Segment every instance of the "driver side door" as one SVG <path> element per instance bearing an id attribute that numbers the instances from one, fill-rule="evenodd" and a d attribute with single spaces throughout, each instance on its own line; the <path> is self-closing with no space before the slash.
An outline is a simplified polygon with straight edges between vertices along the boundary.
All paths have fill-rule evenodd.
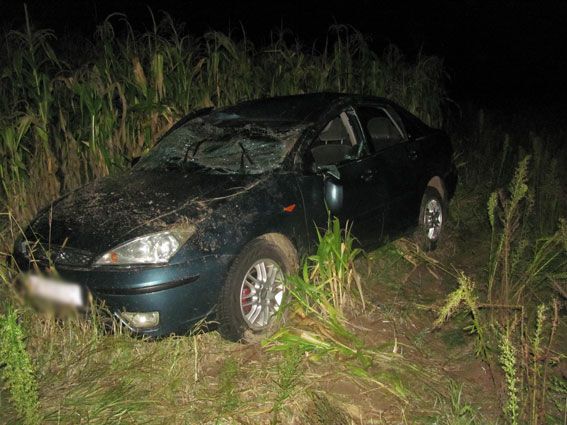
<path id="1" fill-rule="evenodd" d="M 369 149 L 357 116 L 353 109 L 347 109 L 328 123 L 308 148 L 303 161 L 306 165 L 303 175 L 297 179 L 304 199 L 306 214 L 306 225 L 312 227 L 314 222 L 319 227 L 325 227 L 327 219 L 327 207 L 331 215 L 338 217 L 344 226 L 347 222 L 352 226 L 353 235 L 364 245 L 376 243 L 380 239 L 383 229 L 383 221 L 388 193 L 379 174 L 379 162 Z"/>

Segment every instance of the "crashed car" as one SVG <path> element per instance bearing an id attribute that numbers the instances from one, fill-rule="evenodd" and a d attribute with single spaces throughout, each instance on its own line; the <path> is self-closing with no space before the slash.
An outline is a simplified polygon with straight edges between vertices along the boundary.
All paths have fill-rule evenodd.
<path id="1" fill-rule="evenodd" d="M 447 205 L 456 187 L 456 175 L 450 142 L 446 133 L 428 126 L 396 104 L 383 98 L 341 94 L 319 93 L 249 101 L 225 108 L 200 110 L 180 120 L 129 172 L 97 180 L 64 196 L 40 212 L 14 246 L 14 256 L 20 268 L 27 272 L 26 286 L 31 293 L 58 303 L 82 307 L 90 297 L 100 301 L 134 333 L 154 337 L 187 332 L 195 323 L 205 318 L 217 320 L 220 333 L 230 340 L 241 340 L 267 331 L 286 293 L 284 276 L 297 270 L 300 258 L 315 248 L 317 226 L 324 227 L 330 214 L 352 224 L 352 232 L 363 247 L 372 248 L 415 227 L 426 248 L 435 248 L 447 216 Z M 46 270 L 56 270 L 56 274 L 39 273 Z"/>

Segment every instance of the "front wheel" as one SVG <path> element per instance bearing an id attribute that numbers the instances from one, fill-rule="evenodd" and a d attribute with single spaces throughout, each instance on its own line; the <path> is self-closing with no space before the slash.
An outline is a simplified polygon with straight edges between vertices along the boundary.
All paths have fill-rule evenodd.
<path id="1" fill-rule="evenodd" d="M 267 238 L 259 238 L 249 243 L 236 258 L 230 269 L 225 283 L 221 291 L 218 308 L 219 324 L 219 330 L 222 335 L 229 340 L 250 342 L 258 337 L 262 337 L 276 327 L 275 317 L 282 305 L 285 293 L 285 280 L 284 276 L 295 271 L 297 267 L 295 251 L 291 245 Z"/>
<path id="2" fill-rule="evenodd" d="M 436 249 L 440 237 L 447 215 L 447 207 L 446 202 L 438 190 L 432 187 L 428 186 L 425 191 L 422 198 L 419 217 L 418 235 L 418 242 L 424 250 L 429 251 Z"/>

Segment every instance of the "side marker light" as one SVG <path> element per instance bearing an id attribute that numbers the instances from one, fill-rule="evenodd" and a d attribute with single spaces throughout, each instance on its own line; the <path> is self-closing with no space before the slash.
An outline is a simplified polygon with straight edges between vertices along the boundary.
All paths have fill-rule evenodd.
<path id="1" fill-rule="evenodd" d="M 293 212 L 296 208 L 296 204 L 294 203 L 295 204 L 291 204 L 283 208 L 283 211 L 289 213 Z"/>

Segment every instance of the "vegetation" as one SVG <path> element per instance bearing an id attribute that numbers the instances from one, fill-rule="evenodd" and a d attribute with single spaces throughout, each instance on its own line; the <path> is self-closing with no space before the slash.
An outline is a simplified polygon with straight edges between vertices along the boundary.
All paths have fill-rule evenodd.
<path id="1" fill-rule="evenodd" d="M 4 315 L 0 315 L 0 358 L 5 363 L 3 372 L 2 373 L 6 381 L 12 399 L 16 409 L 23 419 L 24 423 L 29 424 L 35 424 L 40 422 L 40 414 L 38 406 L 38 389 L 33 366 L 25 347 L 23 331 L 17 322 L 17 311 L 9 311 Z"/>
<path id="2" fill-rule="evenodd" d="M 491 235 L 487 273 L 483 282 L 475 284 L 471 278 L 461 271 L 457 279 L 459 285 L 458 289 L 449 294 L 439 313 L 437 324 L 443 323 L 462 306 L 470 314 L 471 322 L 465 329 L 477 336 L 477 353 L 494 369 L 498 364 L 504 372 L 506 397 L 503 410 L 506 419 L 510 424 L 527 423 L 531 424 L 546 423 L 550 420 L 548 394 L 550 390 L 548 375 L 550 367 L 564 360 L 564 353 L 553 354 L 559 322 L 559 307 L 558 296 L 565 298 L 564 288 L 567 266 L 567 223 L 557 212 L 565 212 L 556 208 L 557 199 L 541 197 L 541 191 L 549 190 L 546 183 L 535 187 L 530 185 L 530 174 L 541 178 L 542 170 L 536 168 L 530 173 L 530 155 L 526 155 L 519 161 L 507 190 L 499 190 L 492 192 L 488 199 L 487 209 Z M 537 214 L 544 214 L 546 219 L 553 219 L 556 224 L 552 235 L 541 234 L 553 226 L 533 226 L 534 220 L 541 219 Z M 541 164 L 542 149 L 535 144 L 532 154 L 536 156 L 536 164 Z M 535 198 L 545 204 L 534 211 Z M 552 162 L 552 178 L 559 178 Z M 550 318 L 546 311 L 554 312 Z"/>
<path id="3" fill-rule="evenodd" d="M 564 423 L 567 412 L 567 382 L 559 370 L 564 366 L 567 229 L 564 219 L 567 208 L 564 130 L 557 126 L 538 128 L 538 119 L 516 121 L 500 113 L 451 109 L 447 120 L 442 60 L 421 55 L 409 63 L 393 45 L 380 55 L 370 50 L 363 36 L 348 26 L 332 26 L 324 43 L 308 49 L 284 33 L 274 34 L 270 46 L 256 47 L 242 34 L 207 33 L 198 39 L 188 35 L 166 14 L 148 33 L 136 34 L 122 15 L 112 15 L 103 22 L 92 40 L 83 40 L 81 52 L 66 50 L 52 31 L 35 29 L 28 18 L 24 29 L 6 32 L 0 50 L 0 252 L 0 423 L 296 423 L 327 424 L 374 423 L 517 424 Z M 331 217 L 327 229 L 320 229 L 318 251 L 304 260 L 300 275 L 290 277 L 286 326 L 259 346 L 227 343 L 214 331 L 150 342 L 133 338 L 116 326 L 111 334 L 100 316 L 59 318 L 28 306 L 13 288 L 19 273 L 4 259 L 21 227 L 45 204 L 92 179 L 128 168 L 130 159 L 147 151 L 161 134 L 181 116 L 200 107 L 227 105 L 244 99 L 324 90 L 374 94 L 394 99 L 433 125 L 445 124 L 453 139 L 460 180 L 443 246 L 431 257 L 409 241 L 399 241 L 362 256 L 348 230 Z"/>
<path id="4" fill-rule="evenodd" d="M 301 348 L 304 352 L 325 353 L 335 352 L 347 356 L 357 356 L 364 364 L 370 361 L 362 351 L 362 343 L 348 327 L 348 316 L 354 312 L 362 312 L 365 307 L 363 291 L 360 282 L 360 278 L 354 267 L 354 260 L 361 250 L 353 247 L 354 240 L 348 229 L 343 230 L 337 218 L 329 219 L 328 228 L 324 234 L 318 229 L 318 246 L 316 254 L 307 258 L 303 265 L 301 276 L 291 276 L 287 279 L 291 301 L 285 310 L 292 323 L 298 323 L 295 328 L 285 326 L 266 342 L 271 349 L 287 351 Z"/>
<path id="5" fill-rule="evenodd" d="M 2 181 L 0 203 L 19 220 L 26 221 L 40 208 L 58 196 L 93 179 L 128 167 L 130 159 L 148 150 L 160 135 L 180 117 L 195 109 L 211 106 L 221 106 L 252 98 L 320 91 L 352 92 L 383 95 L 397 100 L 429 122 L 438 124 L 441 120 L 441 102 L 444 98 L 442 62 L 434 57 L 419 57 L 415 64 L 408 63 L 393 45 L 381 57 L 370 50 L 363 36 L 350 27 L 336 26 L 331 28 L 324 45 L 305 50 L 297 43 L 290 43 L 285 33 L 274 34 L 272 45 L 256 48 L 242 32 L 237 39 L 214 31 L 196 39 L 188 35 L 165 14 L 149 33 L 135 34 L 123 16 L 111 15 L 99 27 L 94 39 L 74 43 L 84 45 L 82 53 L 74 51 L 70 57 L 52 47 L 57 40 L 51 30 L 35 30 L 28 18 L 24 30 L 5 33 L 0 54 L 0 176 Z"/>

